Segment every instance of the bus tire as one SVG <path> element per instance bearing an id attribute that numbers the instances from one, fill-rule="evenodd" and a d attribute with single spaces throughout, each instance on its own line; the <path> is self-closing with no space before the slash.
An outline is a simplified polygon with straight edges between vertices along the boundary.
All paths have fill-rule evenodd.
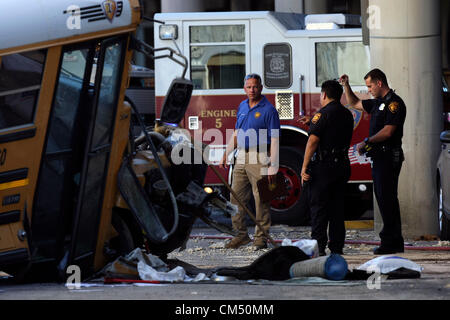
<path id="1" fill-rule="evenodd" d="M 126 255 L 132 251 L 136 248 L 141 246 L 143 242 L 143 238 L 142 233 L 139 228 L 132 220 L 131 213 L 124 209 L 115 208 L 113 211 L 112 220 L 112 224 L 118 235 L 110 240 L 112 249 L 114 249 L 118 256 Z M 128 213 L 129 217 L 126 217 Z"/>

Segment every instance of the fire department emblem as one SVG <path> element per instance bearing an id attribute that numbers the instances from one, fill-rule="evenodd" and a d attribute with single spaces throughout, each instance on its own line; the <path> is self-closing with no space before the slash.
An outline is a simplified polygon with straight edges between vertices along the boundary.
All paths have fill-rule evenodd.
<path id="1" fill-rule="evenodd" d="M 347 109 L 352 113 L 354 120 L 354 131 L 358 127 L 361 121 L 362 117 L 362 112 L 352 108 L 350 106 L 346 106 Z"/>
<path id="2" fill-rule="evenodd" d="M 321 113 L 316 113 L 311 122 L 314 124 L 317 124 L 319 121 L 321 117 Z"/>
<path id="3" fill-rule="evenodd" d="M 285 64 L 284 60 L 280 57 L 273 57 L 270 62 L 270 70 L 275 73 L 279 73 L 284 72 L 285 68 Z"/>
<path id="4" fill-rule="evenodd" d="M 113 0 L 107 0 L 102 3 L 102 5 L 103 9 L 106 16 L 111 23 L 116 13 L 117 7 L 117 5 L 115 1 Z"/>
<path id="5" fill-rule="evenodd" d="M 389 111 L 390 109 L 391 113 L 395 113 L 393 114 L 397 113 L 397 112 L 399 108 L 399 103 L 397 102 L 392 102 L 389 106 Z"/>

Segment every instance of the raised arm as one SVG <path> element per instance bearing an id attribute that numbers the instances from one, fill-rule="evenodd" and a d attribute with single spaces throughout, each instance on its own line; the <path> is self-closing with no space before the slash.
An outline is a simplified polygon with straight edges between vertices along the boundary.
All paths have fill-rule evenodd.
<path id="1" fill-rule="evenodd" d="M 356 96 L 350 86 L 348 76 L 344 74 L 340 77 L 339 81 L 344 88 L 345 94 L 347 101 L 351 107 L 360 111 L 364 111 L 363 104 L 362 106 L 362 101 Z"/>

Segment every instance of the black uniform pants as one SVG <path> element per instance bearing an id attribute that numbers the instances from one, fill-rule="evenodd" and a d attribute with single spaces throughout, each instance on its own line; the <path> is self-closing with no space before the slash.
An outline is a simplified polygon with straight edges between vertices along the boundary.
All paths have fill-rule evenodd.
<path id="1" fill-rule="evenodd" d="M 345 237 L 344 204 L 344 197 L 346 185 L 350 177 L 351 168 L 348 159 L 344 159 L 336 162 L 333 160 L 328 160 L 317 162 L 313 162 L 311 166 L 311 181 L 307 182 L 305 190 L 308 194 L 311 216 L 311 237 L 318 241 L 319 250 L 323 253 L 328 243 L 327 228 L 329 229 L 329 238 L 330 242 L 328 246 L 331 252 L 340 253 L 344 247 Z"/>
<path id="2" fill-rule="evenodd" d="M 404 245 L 404 240 L 402 236 L 401 220 L 398 196 L 398 182 L 403 160 L 395 159 L 391 150 L 377 152 L 379 153 L 372 157 L 373 163 L 372 172 L 375 196 L 379 207 L 383 222 L 383 228 L 379 235 L 381 239 L 381 245 L 383 248 L 402 249 Z"/>

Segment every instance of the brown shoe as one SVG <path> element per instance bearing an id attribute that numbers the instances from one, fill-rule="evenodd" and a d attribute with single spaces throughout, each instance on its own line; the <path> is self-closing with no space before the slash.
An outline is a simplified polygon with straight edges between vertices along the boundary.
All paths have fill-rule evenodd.
<path id="1" fill-rule="evenodd" d="M 225 248 L 230 249 L 236 249 L 247 244 L 251 242 L 251 240 L 248 235 L 244 235 L 246 236 L 237 236 L 233 238 L 230 242 L 225 245 Z"/>
<path id="2" fill-rule="evenodd" d="M 255 238 L 253 242 L 253 246 L 258 250 L 268 248 L 266 240 L 262 238 Z"/>

